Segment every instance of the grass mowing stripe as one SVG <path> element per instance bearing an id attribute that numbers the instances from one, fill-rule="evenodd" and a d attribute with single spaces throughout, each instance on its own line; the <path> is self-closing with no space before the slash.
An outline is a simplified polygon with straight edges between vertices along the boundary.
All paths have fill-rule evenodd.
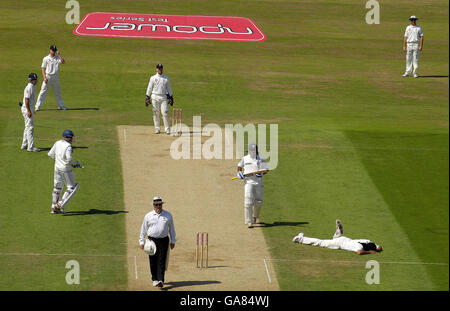
<path id="1" fill-rule="evenodd" d="M 448 194 L 449 180 L 448 169 L 449 157 L 448 153 L 433 153 L 413 152 L 409 150 L 381 150 L 368 152 L 362 149 L 358 150 L 362 162 L 399 223 L 408 235 L 412 246 L 420 257 L 425 262 L 438 258 L 439 261 L 448 262 L 449 247 L 448 226 L 448 207 L 449 199 Z M 449 137 L 445 134 L 433 135 L 387 132 L 362 132 L 348 131 L 346 134 L 355 145 L 368 144 L 375 146 L 382 144 L 386 145 L 420 145 L 426 147 L 448 147 Z M 448 290 L 448 274 L 430 267 L 428 271 L 438 288 Z M 423 221 L 423 213 L 427 213 L 427 220 Z"/>
<path id="2" fill-rule="evenodd" d="M 421 262 L 410 242 L 407 235 L 400 226 L 361 162 L 358 151 L 354 149 L 304 149 L 300 152 L 294 148 L 280 148 L 280 159 L 277 171 L 266 177 L 265 190 L 268 195 L 288 199 L 271 202 L 270 206 L 262 209 L 262 220 L 271 219 L 287 225 L 267 227 L 263 229 L 271 247 L 271 258 L 284 258 L 282 254 L 289 253 L 300 260 L 308 260 L 300 265 L 296 262 L 275 262 L 281 288 L 285 290 L 341 290 L 345 289 L 364 290 L 406 290 L 413 289 L 432 290 L 433 286 L 424 265 L 401 265 L 383 266 L 381 270 L 383 276 L 381 284 L 375 288 L 366 284 L 361 276 L 365 273 L 363 263 L 372 259 L 385 262 L 399 262 L 399 258 L 408 258 L 408 262 Z M 353 253 L 330 250 L 295 244 L 290 241 L 300 231 L 311 237 L 328 238 L 334 234 L 334 221 L 337 217 L 342 220 L 346 236 L 357 238 L 368 238 L 383 246 L 385 251 L 373 257 L 357 256 Z M 327 138 L 320 137 L 319 143 L 331 146 L 352 144 L 343 132 L 327 132 Z M 301 142 L 306 134 L 314 145 L 313 135 L 299 131 L 297 139 Z M 358 267 L 344 263 L 351 257 L 362 264 Z M 333 261 L 344 261 L 336 271 L 336 266 L 327 264 L 331 256 Z M 296 162 L 286 167 L 283 158 L 293 158 L 295 153 Z M 297 173 L 289 178 L 286 169 Z M 329 279 L 334 275 L 340 282 L 333 282 Z"/>

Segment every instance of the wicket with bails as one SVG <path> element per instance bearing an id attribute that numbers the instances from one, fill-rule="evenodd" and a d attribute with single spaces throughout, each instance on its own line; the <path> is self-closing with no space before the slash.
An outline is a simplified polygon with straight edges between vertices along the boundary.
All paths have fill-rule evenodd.
<path id="1" fill-rule="evenodd" d="M 181 123 L 182 125 L 182 108 L 173 108 L 172 111 L 172 136 L 179 136 L 182 132 Z"/>
<path id="2" fill-rule="evenodd" d="M 196 267 L 199 268 L 208 268 L 208 258 L 209 236 L 208 232 L 197 232 L 196 237 Z"/>

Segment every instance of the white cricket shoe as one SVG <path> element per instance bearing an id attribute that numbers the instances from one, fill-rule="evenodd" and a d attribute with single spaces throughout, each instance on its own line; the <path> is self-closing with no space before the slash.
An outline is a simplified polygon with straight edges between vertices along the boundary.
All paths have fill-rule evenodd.
<path id="1" fill-rule="evenodd" d="M 154 287 L 158 286 L 159 282 L 160 281 L 153 281 L 152 284 Z"/>
<path id="2" fill-rule="evenodd" d="M 407 73 L 405 73 L 401 76 L 404 77 L 408 77 L 411 76 Z"/>
<path id="3" fill-rule="evenodd" d="M 164 285 L 162 281 L 158 281 L 157 287 L 158 287 L 162 288 Z"/>
<path id="4" fill-rule="evenodd" d="M 67 110 L 67 109 L 64 105 L 63 107 L 59 107 L 58 110 Z"/>
<path id="5" fill-rule="evenodd" d="M 337 238 L 341 236 L 344 233 L 342 224 L 340 220 L 338 219 L 336 219 L 336 231 L 333 237 L 333 238 Z"/>
<path id="6" fill-rule="evenodd" d="M 155 134 L 160 134 L 160 130 L 155 130 Z"/>
<path id="7" fill-rule="evenodd" d="M 40 111 L 40 109 L 41 108 L 37 107 L 35 108 L 35 112 L 38 111 Z"/>
<path id="8" fill-rule="evenodd" d="M 413 77 L 415 78 L 418 78 L 418 75 L 416 74 L 415 73 Z"/>
<path id="9" fill-rule="evenodd" d="M 292 241 L 295 243 L 301 243 L 303 239 L 304 235 L 304 233 L 299 233 L 298 235 L 294 237 Z"/>
<path id="10" fill-rule="evenodd" d="M 29 152 L 38 152 L 42 151 L 38 148 L 34 147 L 33 148 L 26 150 Z"/>
<path id="11" fill-rule="evenodd" d="M 21 150 L 25 150 L 29 147 L 25 146 L 21 146 L 20 150 L 21 148 Z"/>

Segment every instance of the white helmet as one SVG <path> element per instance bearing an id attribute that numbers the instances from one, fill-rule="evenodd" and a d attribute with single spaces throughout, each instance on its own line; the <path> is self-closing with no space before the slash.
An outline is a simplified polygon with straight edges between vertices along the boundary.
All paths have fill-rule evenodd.
<path id="1" fill-rule="evenodd" d="M 259 154 L 258 152 L 258 148 L 256 144 L 254 143 L 250 143 L 248 149 L 248 154 L 252 157 L 250 158 L 256 159 Z"/>
<path id="2" fill-rule="evenodd" d="M 156 252 L 156 246 L 154 242 L 154 241 L 147 239 L 144 246 L 144 251 L 146 254 L 151 256 L 155 254 Z"/>

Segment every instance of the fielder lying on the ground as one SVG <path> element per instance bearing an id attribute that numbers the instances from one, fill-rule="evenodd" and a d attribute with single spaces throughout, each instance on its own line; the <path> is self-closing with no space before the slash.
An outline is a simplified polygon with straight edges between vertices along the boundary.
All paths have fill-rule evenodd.
<path id="1" fill-rule="evenodd" d="M 383 250 L 382 247 L 369 240 L 365 239 L 351 239 L 342 235 L 343 233 L 343 227 L 340 221 L 336 219 L 336 231 L 332 240 L 323 240 L 315 238 L 305 237 L 303 233 L 299 233 L 298 235 L 293 238 L 293 242 L 296 243 L 323 247 L 331 249 L 340 249 L 355 252 L 359 255 L 372 254 L 380 252 Z"/>
<path id="2" fill-rule="evenodd" d="M 52 195 L 52 201 L 51 214 L 64 213 L 64 207 L 71 199 L 78 189 L 79 185 L 76 181 L 72 167 L 78 167 L 83 168 L 79 161 L 72 160 L 72 142 L 74 135 L 71 130 L 65 130 L 63 133 L 63 139 L 56 142 L 47 155 L 55 161 L 54 174 L 54 189 Z M 65 183 L 67 188 L 61 200 L 60 198 Z"/>

